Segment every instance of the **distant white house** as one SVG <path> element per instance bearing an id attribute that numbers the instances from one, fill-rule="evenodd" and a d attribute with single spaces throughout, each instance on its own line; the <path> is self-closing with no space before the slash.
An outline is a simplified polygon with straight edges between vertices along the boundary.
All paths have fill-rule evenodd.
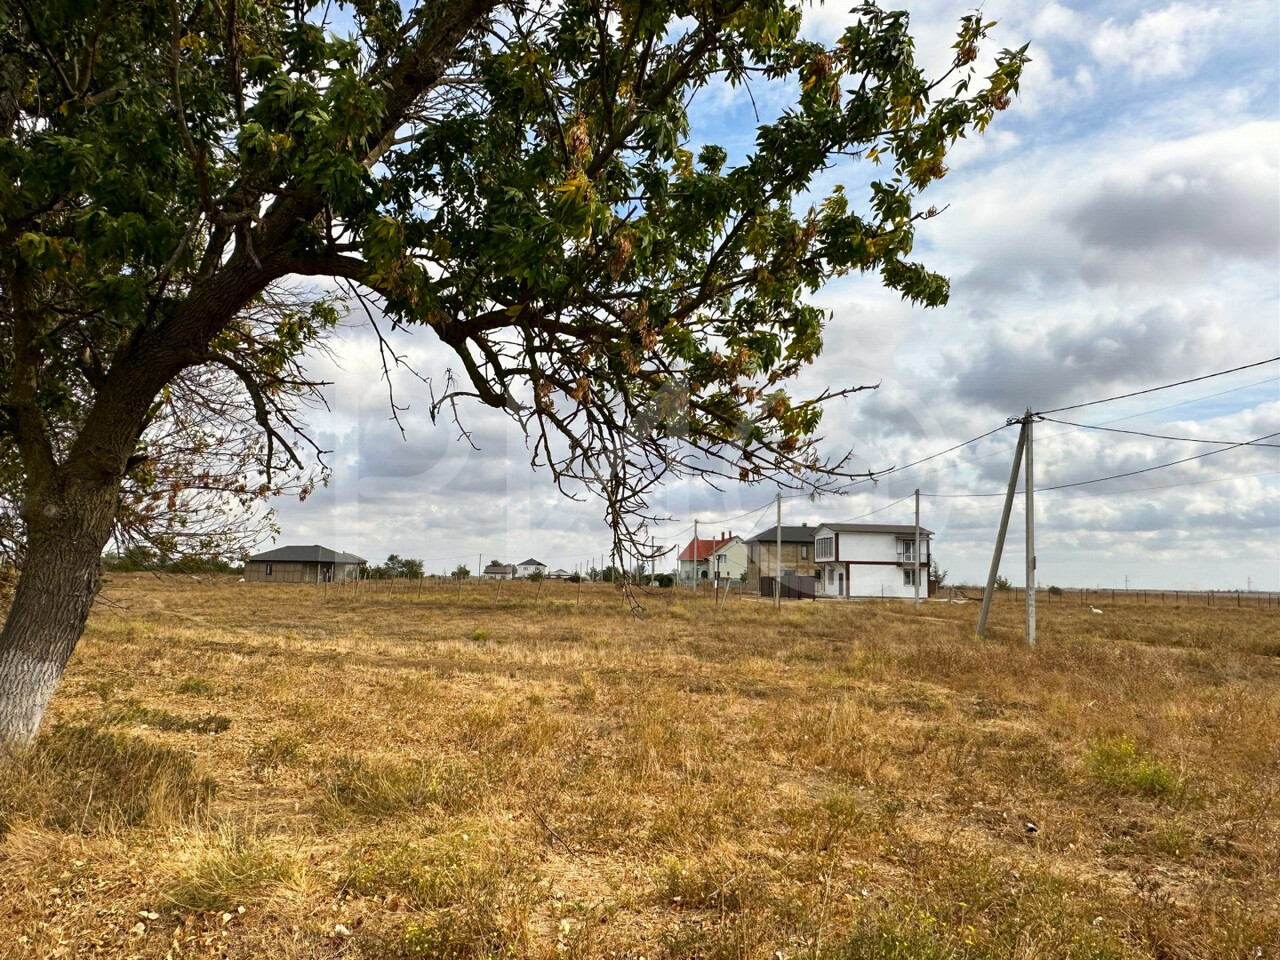
<path id="1" fill-rule="evenodd" d="M 886 597 L 909 598 L 915 596 L 915 527 L 910 525 L 834 523 L 821 525 L 816 529 L 814 541 L 814 559 L 818 570 L 817 587 L 819 596 L 840 597 Z M 928 574 L 931 558 L 931 531 L 921 528 L 919 566 L 922 597 L 928 597 Z"/>
<path id="2" fill-rule="evenodd" d="M 572 572 L 561 568 L 551 571 L 546 575 L 552 579 L 566 579 L 572 576 Z"/>
<path id="3" fill-rule="evenodd" d="M 512 579 L 516 576 L 516 566 L 511 564 L 504 564 L 495 560 L 487 564 L 481 574 L 482 578 L 493 579 L 503 579 L 507 580 Z"/>
<path id="4" fill-rule="evenodd" d="M 545 576 L 548 569 L 546 565 L 535 559 L 529 559 L 516 565 L 516 578 L 528 578 L 537 574 Z"/>

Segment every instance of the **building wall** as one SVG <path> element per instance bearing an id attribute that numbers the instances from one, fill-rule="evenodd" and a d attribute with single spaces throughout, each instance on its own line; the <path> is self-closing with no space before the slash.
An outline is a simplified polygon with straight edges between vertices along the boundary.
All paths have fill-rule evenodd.
<path id="1" fill-rule="evenodd" d="M 519 565 L 516 572 L 516 576 L 520 578 L 526 578 L 531 576 L 540 571 L 545 577 L 547 570 L 546 566 L 536 565 Z"/>
<path id="2" fill-rule="evenodd" d="M 823 562 L 823 575 L 820 588 L 823 595 L 861 597 L 912 598 L 915 594 L 915 586 L 904 582 L 904 571 L 912 566 L 898 562 L 899 542 L 904 539 L 893 533 L 874 533 L 846 531 L 835 534 L 820 528 L 818 536 L 833 535 L 837 538 L 838 562 Z M 929 539 L 922 536 L 920 542 L 921 563 L 920 567 L 921 597 L 928 597 L 927 583 L 930 548 Z M 839 575 L 842 571 L 846 577 L 842 593 Z"/>
<path id="3" fill-rule="evenodd" d="M 897 538 L 894 534 L 874 533 L 840 532 L 837 536 L 837 556 L 840 560 L 881 561 L 892 564 L 897 562 Z"/>
<path id="4" fill-rule="evenodd" d="M 252 581 L 282 583 L 317 582 L 317 564 L 302 562 L 274 562 L 252 561 L 245 564 L 245 580 Z M 271 567 L 271 575 L 267 574 L 267 567 Z"/>
<path id="5" fill-rule="evenodd" d="M 721 579 L 738 580 L 747 569 L 748 546 L 745 542 L 737 541 L 722 548 L 712 555 L 710 561 L 711 575 L 718 575 Z"/>
<path id="6" fill-rule="evenodd" d="M 849 595 L 855 597 L 864 597 L 909 598 L 914 597 L 915 587 L 904 583 L 903 567 L 894 564 L 847 564 L 847 579 Z M 924 583 L 927 572 L 921 570 L 921 597 L 927 596 L 927 588 Z"/>
<path id="7" fill-rule="evenodd" d="M 747 563 L 748 585 L 758 589 L 761 576 L 775 576 L 780 568 L 776 558 L 776 543 L 772 541 L 766 542 L 752 542 L 747 545 L 749 550 Z M 784 541 L 782 545 L 781 572 L 793 571 L 799 576 L 812 576 L 817 570 L 813 557 L 814 548 L 812 543 L 790 543 Z"/>
<path id="8" fill-rule="evenodd" d="M 313 583 L 322 582 L 321 565 L 316 562 L 278 562 L 250 561 L 245 563 L 244 576 L 247 581 L 275 583 Z M 333 570 L 332 578 L 335 582 L 346 578 L 354 578 L 359 574 L 360 564 L 332 564 Z M 267 576 L 266 569 L 271 566 L 271 574 Z"/>

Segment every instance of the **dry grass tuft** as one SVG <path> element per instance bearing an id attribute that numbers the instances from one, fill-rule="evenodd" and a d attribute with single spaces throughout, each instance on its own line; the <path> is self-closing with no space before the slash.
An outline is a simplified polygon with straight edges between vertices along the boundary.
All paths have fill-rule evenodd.
<path id="1" fill-rule="evenodd" d="M 484 784 L 474 771 L 460 763 L 437 763 L 425 760 L 404 764 L 349 755 L 333 758 L 320 775 L 319 784 L 323 798 L 319 810 L 330 819 L 397 817 L 434 808 L 450 814 L 464 811 L 479 803 L 484 791 Z"/>
<path id="2" fill-rule="evenodd" d="M 245 905 L 257 901 L 274 888 L 291 880 L 294 875 L 292 864 L 256 833 L 225 825 L 210 837 L 199 837 L 195 849 L 186 849 L 182 872 L 162 893 L 162 900 L 174 910 L 184 913 L 208 913 L 241 912 Z"/>
<path id="3" fill-rule="evenodd" d="M 2 762 L 0 773 L 0 833 L 6 833 L 16 822 L 27 821 L 47 829 L 86 833 L 145 825 L 153 827 L 177 826 L 191 819 L 207 807 L 217 790 L 212 779 L 198 773 L 190 755 L 137 738 L 83 726 L 59 725 L 41 735 L 31 747 Z"/>

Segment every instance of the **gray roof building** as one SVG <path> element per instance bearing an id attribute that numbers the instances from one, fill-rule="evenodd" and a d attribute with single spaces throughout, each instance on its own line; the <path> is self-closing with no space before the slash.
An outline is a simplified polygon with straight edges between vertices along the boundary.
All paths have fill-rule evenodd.
<path id="1" fill-rule="evenodd" d="M 244 580 L 254 582 L 291 583 L 316 583 L 360 578 L 367 560 L 356 555 L 333 550 L 320 545 L 303 546 L 284 546 L 253 555 L 246 560 L 244 567 Z"/>
<path id="2" fill-rule="evenodd" d="M 783 524 L 782 529 L 782 542 L 787 543 L 812 543 L 814 539 L 816 528 L 808 525 L 791 526 Z M 777 539 L 777 526 L 775 525 L 750 538 L 747 542 L 763 542 L 774 543 Z"/>
<path id="3" fill-rule="evenodd" d="M 250 556 L 247 562 L 298 563 L 316 563 L 363 564 L 368 563 L 365 559 L 356 555 L 338 551 L 319 545 L 307 546 L 284 546 Z"/>

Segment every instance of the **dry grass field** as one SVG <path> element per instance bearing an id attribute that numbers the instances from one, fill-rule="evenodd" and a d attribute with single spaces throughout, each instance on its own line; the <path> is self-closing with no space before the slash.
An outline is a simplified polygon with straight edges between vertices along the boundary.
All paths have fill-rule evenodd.
<path id="1" fill-rule="evenodd" d="M 739 598 L 717 611 L 706 594 L 655 597 L 637 620 L 612 588 L 563 584 L 448 587 L 321 595 L 317 588 L 113 575 L 34 748 L 0 764 L 0 956 L 12 957 L 689 958 L 963 959 L 1280 957 L 1280 609 L 1161 605 L 1042 606 L 1038 648 L 1020 643 L 1020 604 L 998 603 L 989 641 L 972 638 L 978 605 L 792 602 L 782 608 Z"/>

